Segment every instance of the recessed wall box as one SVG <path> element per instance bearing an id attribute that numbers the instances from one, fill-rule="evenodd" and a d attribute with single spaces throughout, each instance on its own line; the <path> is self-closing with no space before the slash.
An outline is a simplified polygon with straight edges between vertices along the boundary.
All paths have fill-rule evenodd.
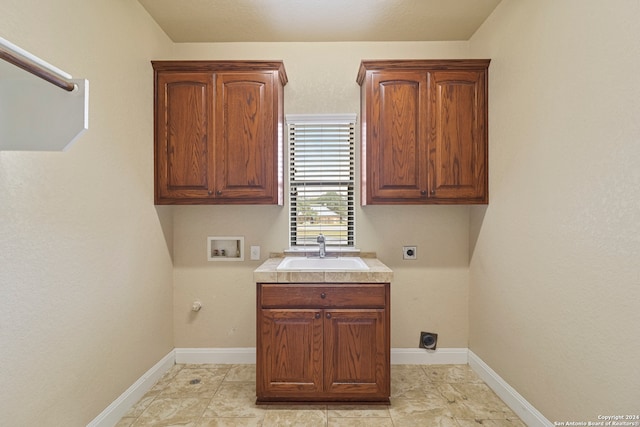
<path id="1" fill-rule="evenodd" d="M 417 258 L 417 247 L 415 246 L 403 246 L 403 259 L 406 260 L 416 260 Z"/>
<path id="2" fill-rule="evenodd" d="M 244 236 L 224 236 L 222 237 L 207 237 L 207 253 L 208 261 L 244 261 Z"/>
<path id="3" fill-rule="evenodd" d="M 419 348 L 424 348 L 430 350 L 436 350 L 437 340 L 438 336 L 437 333 L 425 332 L 421 332 L 420 339 Z"/>

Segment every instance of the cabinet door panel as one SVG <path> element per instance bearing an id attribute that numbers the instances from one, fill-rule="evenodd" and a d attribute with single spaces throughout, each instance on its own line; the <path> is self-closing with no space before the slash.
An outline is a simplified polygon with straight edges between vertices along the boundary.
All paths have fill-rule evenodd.
<path id="1" fill-rule="evenodd" d="M 325 390 L 336 395 L 356 395 L 361 398 L 368 396 L 388 396 L 388 376 L 389 363 L 386 351 L 385 310 L 357 309 L 341 310 L 325 310 Z"/>
<path id="2" fill-rule="evenodd" d="M 257 372 L 259 397 L 265 392 L 272 396 L 297 396 L 301 393 L 316 393 L 322 391 L 323 384 L 322 380 L 323 346 L 322 340 L 323 322 L 320 310 L 295 309 L 289 310 L 283 309 L 277 310 L 261 309 L 260 342 L 261 349 L 258 354 L 261 359 Z"/>
<path id="3" fill-rule="evenodd" d="M 274 85 L 272 72 L 263 73 L 221 73 L 217 75 L 216 91 L 217 95 L 216 133 L 217 137 L 216 156 L 216 197 L 239 199 L 274 199 L 274 186 L 277 182 L 277 172 L 275 163 L 277 152 L 276 134 L 274 132 Z"/>
<path id="4" fill-rule="evenodd" d="M 207 197 L 212 177 L 211 167 L 210 138 L 212 133 L 213 107 L 212 99 L 213 93 L 213 78 L 211 74 L 203 73 L 170 73 L 159 75 L 157 88 L 156 124 L 157 128 L 156 149 L 156 198 Z"/>
<path id="5" fill-rule="evenodd" d="M 433 72 L 431 81 L 434 103 L 431 125 L 431 140 L 429 157 L 431 170 L 430 195 L 437 199 L 484 199 L 486 194 L 486 156 L 485 71 L 449 71 L 447 72 Z"/>
<path id="6" fill-rule="evenodd" d="M 423 160 L 426 156 L 425 146 L 426 126 L 422 117 L 427 114 L 428 98 L 427 74 L 423 72 L 387 72 L 374 74 L 372 80 L 373 101 L 369 124 L 371 128 L 368 157 L 368 169 L 370 173 L 372 199 L 420 199 L 426 190 L 426 166 Z"/>

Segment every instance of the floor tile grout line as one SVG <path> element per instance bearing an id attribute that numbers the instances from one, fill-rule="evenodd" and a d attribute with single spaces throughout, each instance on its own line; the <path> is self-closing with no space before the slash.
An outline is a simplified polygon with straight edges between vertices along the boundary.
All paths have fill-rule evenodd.
<path id="1" fill-rule="evenodd" d="M 229 369 L 225 372 L 225 374 L 220 382 L 212 396 L 209 400 L 206 406 L 203 410 L 199 421 L 203 421 L 204 415 L 207 411 L 216 397 L 216 396 L 221 389 L 226 379 L 231 371 L 235 365 L 230 365 Z"/>
<path id="2" fill-rule="evenodd" d="M 157 393 L 140 413 L 135 418 L 134 424 L 136 423 L 153 403 L 157 399 L 162 395 L 166 386 L 163 386 L 161 390 Z M 169 379 L 164 376 L 159 379 L 145 395 L 147 394 L 157 386 L 160 381 L 166 380 L 166 382 L 169 382 Z M 184 368 L 180 367 L 170 379 L 173 380 L 178 373 Z M 172 368 L 176 366 L 175 363 Z"/>

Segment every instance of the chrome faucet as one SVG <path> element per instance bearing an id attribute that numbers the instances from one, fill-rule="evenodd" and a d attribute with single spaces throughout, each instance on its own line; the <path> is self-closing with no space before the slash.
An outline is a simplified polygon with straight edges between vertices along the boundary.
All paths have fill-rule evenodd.
<path id="1" fill-rule="evenodd" d="M 317 238 L 317 242 L 319 245 L 319 256 L 320 258 L 324 258 L 326 254 L 325 238 L 323 234 L 321 233 L 320 233 Z"/>

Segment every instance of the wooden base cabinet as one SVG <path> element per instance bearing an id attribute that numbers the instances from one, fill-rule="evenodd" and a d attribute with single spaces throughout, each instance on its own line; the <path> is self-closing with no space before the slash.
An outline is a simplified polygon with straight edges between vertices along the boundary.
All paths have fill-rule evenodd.
<path id="1" fill-rule="evenodd" d="M 357 283 L 335 284 L 287 284 L 259 283 L 257 291 L 257 344 L 256 387 L 258 403 L 298 402 L 312 402 L 389 403 L 390 390 L 389 283 L 361 284 Z"/>

